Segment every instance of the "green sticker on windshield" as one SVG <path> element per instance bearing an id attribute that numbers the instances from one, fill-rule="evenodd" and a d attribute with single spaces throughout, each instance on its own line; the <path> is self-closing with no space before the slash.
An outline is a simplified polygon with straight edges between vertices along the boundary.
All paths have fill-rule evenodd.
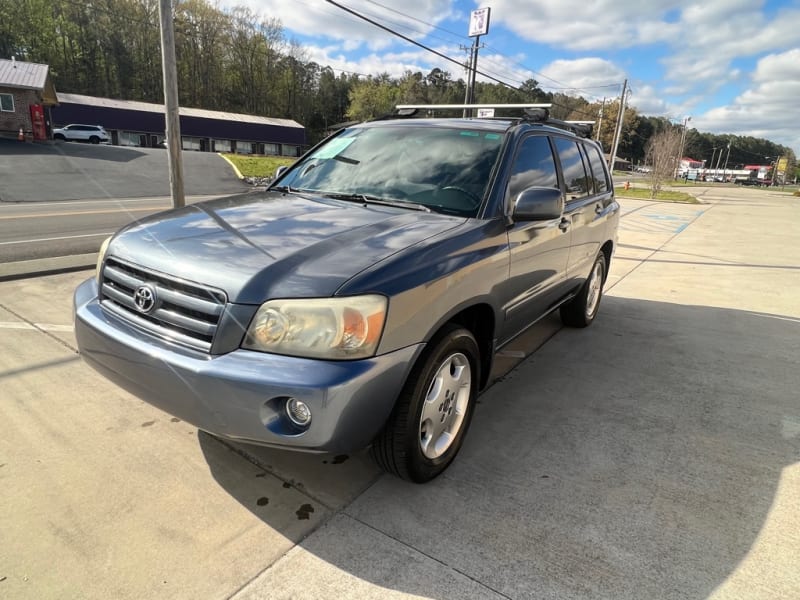
<path id="1" fill-rule="evenodd" d="M 311 158 L 322 159 L 328 159 L 336 157 L 338 155 L 351 145 L 355 139 L 354 137 L 349 137 L 345 138 L 335 138 L 326 144 L 312 155 Z"/>
<path id="2" fill-rule="evenodd" d="M 488 140 L 496 140 L 501 138 L 500 134 L 492 133 L 488 133 L 483 137 Z"/>
<path id="3" fill-rule="evenodd" d="M 478 137 L 480 134 L 478 132 L 472 131 L 461 131 L 460 134 L 461 136 Z"/>

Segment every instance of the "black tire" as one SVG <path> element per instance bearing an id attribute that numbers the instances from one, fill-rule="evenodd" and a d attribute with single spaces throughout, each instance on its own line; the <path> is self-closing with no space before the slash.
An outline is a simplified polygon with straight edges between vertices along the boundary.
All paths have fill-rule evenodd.
<path id="1" fill-rule="evenodd" d="M 478 345 L 471 332 L 456 325 L 448 325 L 429 345 L 412 370 L 384 428 L 374 441 L 371 450 L 372 457 L 381 469 L 404 479 L 418 483 L 427 482 L 442 473 L 457 455 L 470 424 L 475 405 L 480 378 L 480 353 Z M 447 443 L 440 455 L 430 456 L 437 452 L 436 444 L 428 444 L 424 451 L 427 430 L 422 418 L 424 408 L 442 418 L 440 423 L 425 420 L 429 429 L 453 427 L 451 432 L 444 431 L 436 435 L 437 440 Z M 446 390 L 433 386 L 437 374 L 450 368 L 450 374 L 457 373 Z M 437 390 L 445 394 L 436 393 L 431 402 L 426 402 L 426 398 Z M 460 402 L 462 411 L 457 410 Z"/>
<path id="2" fill-rule="evenodd" d="M 67 141 L 63 134 L 55 134 L 54 137 L 55 140 Z"/>
<path id="3" fill-rule="evenodd" d="M 93 144 L 99 144 L 100 140 L 99 137 L 95 136 L 91 136 L 89 140 L 90 143 Z"/>
<path id="4" fill-rule="evenodd" d="M 592 323 L 597 315 L 602 297 L 606 275 L 607 264 L 605 254 L 601 251 L 596 258 L 591 271 L 580 291 L 571 301 L 561 306 L 560 311 L 560 316 L 563 323 L 568 326 L 581 328 L 586 327 Z"/>

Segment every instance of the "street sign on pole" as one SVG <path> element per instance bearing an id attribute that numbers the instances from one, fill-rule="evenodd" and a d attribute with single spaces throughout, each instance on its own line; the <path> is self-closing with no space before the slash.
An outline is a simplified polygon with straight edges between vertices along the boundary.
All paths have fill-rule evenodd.
<path id="1" fill-rule="evenodd" d="M 469 30 L 468 37 L 474 37 L 488 34 L 490 16 L 490 8 L 488 7 L 473 10 L 471 13 L 469 25 Z"/>

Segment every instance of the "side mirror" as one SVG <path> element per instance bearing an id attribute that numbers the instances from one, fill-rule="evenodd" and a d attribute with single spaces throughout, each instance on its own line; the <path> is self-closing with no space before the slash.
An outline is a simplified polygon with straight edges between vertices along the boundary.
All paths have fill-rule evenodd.
<path id="1" fill-rule="evenodd" d="M 516 221 L 529 221 L 550 220 L 560 218 L 563 212 L 563 198 L 560 190 L 553 188 L 531 187 L 519 193 L 513 201 L 512 219 Z"/>
<path id="2" fill-rule="evenodd" d="M 275 177 L 275 179 L 278 179 L 288 168 L 288 167 L 284 165 L 280 165 L 276 170 Z"/>

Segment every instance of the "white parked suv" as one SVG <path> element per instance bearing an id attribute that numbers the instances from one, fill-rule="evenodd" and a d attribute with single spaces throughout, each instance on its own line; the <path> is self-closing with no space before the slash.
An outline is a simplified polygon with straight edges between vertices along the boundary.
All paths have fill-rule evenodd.
<path id="1" fill-rule="evenodd" d="M 70 124 L 60 128 L 54 129 L 53 134 L 54 139 L 68 141 L 84 141 L 96 144 L 109 141 L 110 137 L 104 128 L 99 125 Z"/>

